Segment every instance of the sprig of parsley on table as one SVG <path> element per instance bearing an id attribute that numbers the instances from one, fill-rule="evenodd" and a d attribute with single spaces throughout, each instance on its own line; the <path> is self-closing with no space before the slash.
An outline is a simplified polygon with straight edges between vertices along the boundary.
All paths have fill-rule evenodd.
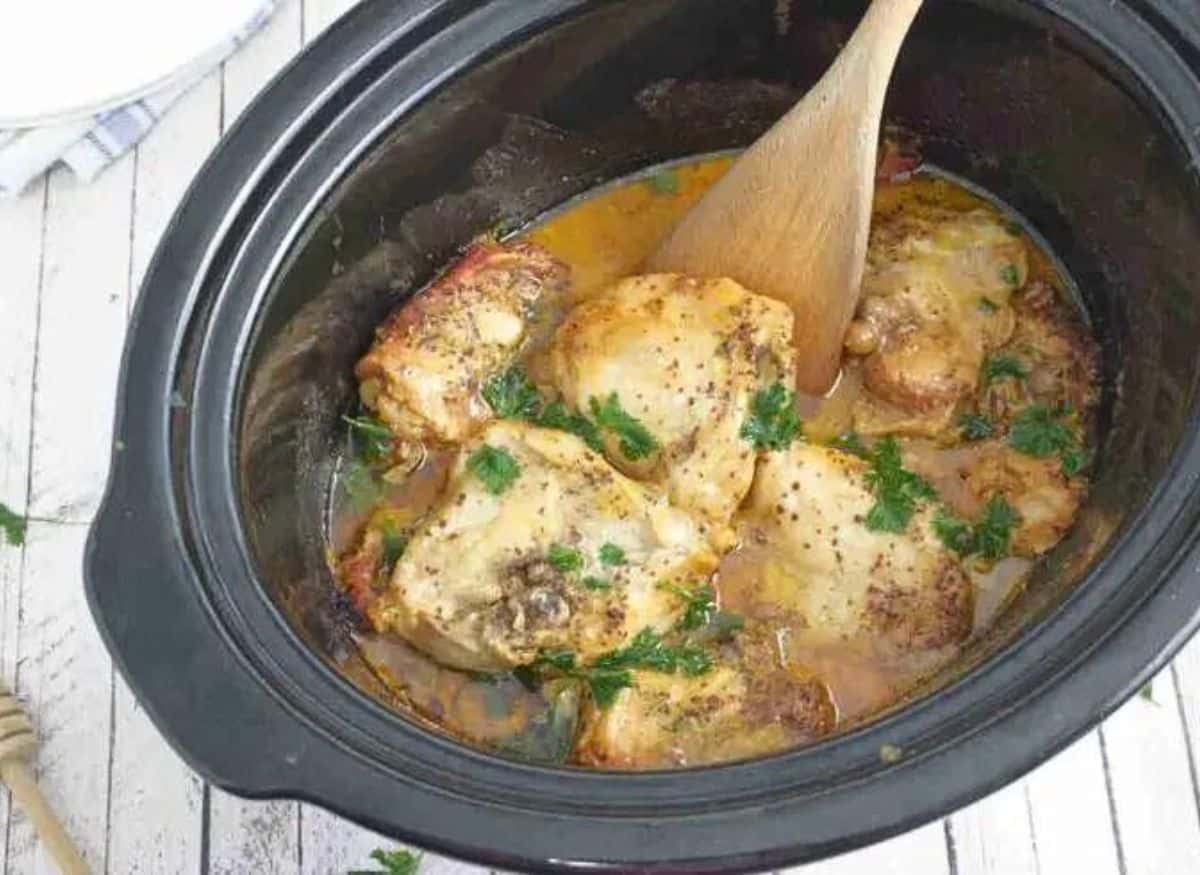
<path id="1" fill-rule="evenodd" d="M 376 849 L 369 855 L 371 859 L 380 865 L 382 869 L 360 870 L 352 870 L 346 875 L 416 875 L 421 865 L 422 855 L 405 849 L 390 851 Z"/>
<path id="2" fill-rule="evenodd" d="M 0 503 L 0 530 L 8 544 L 12 546 L 20 546 L 24 544 L 27 527 L 27 521 L 25 517 L 14 512 L 4 504 Z"/>
<path id="3" fill-rule="evenodd" d="M 612 392 L 603 400 L 592 397 L 589 401 L 589 407 L 593 418 L 601 429 L 611 432 L 618 437 L 620 450 L 627 459 L 634 461 L 645 459 L 660 448 L 658 442 L 644 425 L 623 408 L 616 392 Z"/>
<path id="4" fill-rule="evenodd" d="M 775 382 L 770 386 L 757 392 L 751 402 L 750 413 L 740 431 L 741 437 L 750 442 L 760 451 L 785 449 L 799 436 L 801 421 L 794 405 L 795 394 L 780 382 Z"/>

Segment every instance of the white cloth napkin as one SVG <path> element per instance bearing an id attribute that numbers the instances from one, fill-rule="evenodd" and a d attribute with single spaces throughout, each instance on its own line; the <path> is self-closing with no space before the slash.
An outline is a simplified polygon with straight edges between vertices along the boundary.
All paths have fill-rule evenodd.
<path id="1" fill-rule="evenodd" d="M 264 0 L 257 12 L 240 28 L 223 42 L 184 66 L 161 88 L 143 98 L 78 121 L 33 128 L 0 129 L 0 198 L 16 197 L 35 179 L 60 161 L 69 167 L 80 180 L 90 181 L 143 138 L 173 103 L 234 52 L 264 25 L 280 0 Z"/>

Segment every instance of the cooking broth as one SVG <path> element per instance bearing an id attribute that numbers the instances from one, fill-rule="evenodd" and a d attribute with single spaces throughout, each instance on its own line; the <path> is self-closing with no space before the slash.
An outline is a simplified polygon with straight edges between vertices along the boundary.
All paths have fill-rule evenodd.
<path id="1" fill-rule="evenodd" d="M 782 606 L 773 594 L 795 585 L 795 556 L 771 540 L 776 525 L 742 512 L 734 521 L 735 540 L 713 576 L 715 610 L 744 618 L 744 634 L 781 667 L 803 667 L 805 678 L 819 678 L 832 704 L 836 730 L 841 730 L 898 704 L 918 682 L 955 658 L 965 641 L 926 647 L 899 646 L 878 636 L 833 634 Z M 548 680 L 520 671 L 481 674 L 445 667 L 397 635 L 364 631 L 358 637 L 360 655 L 412 713 L 460 738 L 511 755 L 539 761 L 578 761 L 604 766 L 687 765 L 754 754 L 732 743 L 724 750 L 678 744 L 652 762 L 588 756 L 573 749 L 587 692 L 568 675 Z M 570 283 L 562 299 L 550 303 L 523 348 L 519 363 L 535 385 L 553 382 L 549 339 L 565 314 L 578 304 L 604 296 L 616 281 L 635 273 L 675 223 L 728 168 L 733 156 L 719 155 L 659 167 L 605 187 L 561 207 L 515 237 L 541 247 L 570 268 Z M 382 520 L 405 540 L 438 500 L 445 487 L 456 451 L 425 446 L 416 461 L 382 473 L 356 459 L 363 446 L 356 436 L 339 468 L 328 521 L 332 562 L 352 552 L 363 531 Z M 1003 221 L 1027 260 L 1021 288 L 1041 285 L 1053 292 L 1052 319 L 1083 326 L 1084 314 L 1074 311 L 1068 282 L 1033 235 L 1001 207 L 943 175 L 928 170 L 877 187 L 875 223 L 952 211 L 955 215 L 973 212 Z M 932 486 L 946 507 L 968 516 L 986 513 L 974 487 L 977 468 L 1000 464 L 989 441 L 952 442 L 904 424 L 895 433 L 906 466 Z M 814 446 L 854 440 L 871 378 L 867 356 L 847 356 L 839 381 L 825 398 L 798 396 L 794 403 L 803 420 L 803 439 Z M 1023 583 L 1035 557 L 971 555 L 961 561 L 973 589 L 971 632 L 986 628 Z M 974 416 L 1000 421 L 1016 407 L 1010 373 L 980 387 Z M 811 741 L 813 733 L 792 728 L 772 748 Z M 986 323 L 999 308 L 984 298 L 975 317 Z M 1034 532 L 1035 545 L 1024 552 L 1037 553 L 1048 536 Z M 1049 416 L 1071 415 L 1065 403 Z M 984 368 L 995 366 L 1001 355 L 987 357 Z M 884 416 L 896 416 L 893 407 L 885 405 Z M 376 587 L 389 585 L 382 571 Z M 891 430 L 875 435 L 875 447 Z M 717 662 L 729 645 L 718 645 Z"/>

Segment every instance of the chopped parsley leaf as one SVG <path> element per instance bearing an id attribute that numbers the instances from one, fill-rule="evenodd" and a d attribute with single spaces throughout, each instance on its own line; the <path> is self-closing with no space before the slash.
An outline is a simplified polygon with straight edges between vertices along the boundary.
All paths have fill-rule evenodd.
<path id="1" fill-rule="evenodd" d="M 542 399 L 536 387 L 519 367 L 512 367 L 487 381 L 482 390 L 482 395 L 497 416 L 502 419 L 533 419 L 537 416 L 542 404 Z"/>
<path id="2" fill-rule="evenodd" d="M 584 587 L 593 591 L 606 591 L 612 589 L 612 582 L 602 577 L 589 575 L 584 577 L 581 582 Z"/>
<path id="3" fill-rule="evenodd" d="M 759 450 L 785 450 L 799 434 L 801 422 L 794 405 L 794 393 L 781 382 L 776 382 L 767 388 L 757 392 L 751 403 L 750 414 L 740 430 L 741 437 L 749 441 Z"/>
<path id="4" fill-rule="evenodd" d="M 1032 404 L 1020 411 L 1014 419 L 1008 436 L 1010 445 L 1021 453 L 1040 458 L 1058 455 L 1062 463 L 1062 473 L 1068 477 L 1076 475 L 1087 465 L 1089 458 L 1087 452 L 1083 449 L 1071 428 L 1064 420 L 1069 412 L 1066 408 L 1052 410 L 1044 404 Z"/>
<path id="5" fill-rule="evenodd" d="M 387 426 L 373 416 L 352 417 L 343 415 L 342 420 L 348 424 L 360 447 L 364 460 L 370 463 L 384 462 L 391 457 L 393 450 L 393 436 Z"/>
<path id="6" fill-rule="evenodd" d="M 598 549 L 598 557 L 601 564 L 612 567 L 626 564 L 626 555 L 624 550 L 619 546 L 611 542 L 607 542 Z"/>
<path id="7" fill-rule="evenodd" d="M 995 431 L 994 424 L 984 415 L 977 413 L 962 414 L 958 421 L 961 437 L 965 440 L 973 441 L 982 440 L 992 436 Z"/>
<path id="8" fill-rule="evenodd" d="M 851 431 L 839 435 L 830 442 L 830 446 L 864 459 L 869 459 L 870 455 L 870 451 L 856 432 Z"/>
<path id="9" fill-rule="evenodd" d="M 370 853 L 370 858 L 384 868 L 369 870 L 352 870 L 347 875 L 417 875 L 423 855 L 405 849 L 393 851 L 386 851 L 379 848 Z"/>
<path id="10" fill-rule="evenodd" d="M 597 424 L 603 429 L 610 431 L 619 437 L 619 449 L 627 459 L 634 461 L 648 457 L 659 448 L 659 444 L 643 424 L 622 408 L 617 393 L 613 392 L 602 402 L 593 396 L 589 402 L 591 413 Z"/>
<path id="11" fill-rule="evenodd" d="M 548 550 L 547 559 L 551 565 L 560 571 L 567 572 L 572 572 L 580 570 L 584 563 L 582 554 L 578 550 L 559 544 L 552 544 Z"/>
<path id="12" fill-rule="evenodd" d="M 993 560 L 1008 556 L 1012 530 L 1019 522 L 1018 514 L 1002 495 L 995 495 L 990 499 L 980 520 L 973 525 L 955 517 L 945 508 L 940 509 L 934 521 L 934 531 L 948 548 L 961 555 L 977 555 Z"/>
<path id="13" fill-rule="evenodd" d="M 640 631 L 627 646 L 606 654 L 595 661 L 594 668 L 608 670 L 638 668 L 649 669 L 667 673 L 681 672 L 689 677 L 706 673 L 712 666 L 711 656 L 700 648 L 687 645 L 671 646 L 664 643 L 661 636 L 649 627 Z"/>
<path id="14" fill-rule="evenodd" d="M 402 557 L 408 545 L 408 537 L 393 521 L 389 520 L 380 527 L 383 543 L 383 551 L 382 560 L 384 565 L 390 568 Z"/>
<path id="15" fill-rule="evenodd" d="M 569 410 L 563 402 L 557 401 L 547 405 L 533 421 L 539 426 L 568 432 L 580 437 L 590 448 L 597 452 L 603 452 L 603 445 L 598 426 L 582 414 Z"/>
<path id="16" fill-rule="evenodd" d="M 702 584 L 693 591 L 672 583 L 664 582 L 658 585 L 678 596 L 684 601 L 684 611 L 676 627 L 682 631 L 692 631 L 706 626 L 716 611 L 715 591 L 710 584 Z"/>
<path id="17" fill-rule="evenodd" d="M 894 438 L 888 437 L 877 442 L 870 456 L 871 468 L 866 475 L 866 482 L 875 494 L 876 502 L 867 515 L 866 525 L 869 530 L 900 533 L 905 530 L 920 500 L 933 498 L 937 495 L 926 480 L 904 467 L 899 447 Z"/>
<path id="18" fill-rule="evenodd" d="M 12 546 L 21 546 L 24 542 L 27 529 L 27 521 L 25 517 L 16 513 L 0 502 L 0 530 L 8 544 Z"/>
<path id="19" fill-rule="evenodd" d="M 1006 264 L 1000 269 L 999 273 L 1000 279 L 1008 285 L 1015 288 L 1019 285 L 1020 281 L 1018 269 L 1014 264 Z"/>
<path id="20" fill-rule="evenodd" d="M 677 194 L 680 187 L 680 183 L 678 175 L 676 171 L 671 169 L 665 169 L 653 175 L 649 181 L 651 188 L 658 193 L 663 194 Z"/>
<path id="21" fill-rule="evenodd" d="M 1018 524 L 1019 520 L 1016 512 L 1002 495 L 995 495 L 988 502 L 983 517 L 974 527 L 973 536 L 976 552 L 988 559 L 998 559 L 1008 554 L 1012 529 Z"/>
<path id="22" fill-rule="evenodd" d="M 998 305 L 988 297 L 981 297 L 978 306 L 981 311 L 987 313 L 994 313 L 999 309 Z"/>
<path id="23" fill-rule="evenodd" d="M 484 444 L 467 459 L 467 466 L 483 483 L 485 488 L 490 494 L 498 496 L 506 491 L 520 475 L 521 469 L 518 463 L 507 450 Z"/>
<path id="24" fill-rule="evenodd" d="M 361 512 L 367 510 L 377 503 L 381 497 L 382 491 L 374 470 L 358 459 L 352 459 L 347 462 L 345 470 L 340 479 L 340 485 L 344 495 L 348 498 L 355 509 Z"/>
<path id="25" fill-rule="evenodd" d="M 981 375 L 985 385 L 1002 378 L 1024 379 L 1029 375 L 1023 364 L 1013 357 L 998 355 L 989 357 L 984 361 L 981 371 Z"/>
<path id="26" fill-rule="evenodd" d="M 551 668 L 563 672 L 569 672 L 574 670 L 576 666 L 576 658 L 574 652 L 562 650 L 560 651 L 541 651 L 533 664 L 533 666 Z"/>
<path id="27" fill-rule="evenodd" d="M 613 703 L 621 690 L 633 686 L 633 676 L 628 670 L 616 670 L 594 669 L 586 673 L 585 679 L 594 701 L 599 708 L 607 708 Z"/>

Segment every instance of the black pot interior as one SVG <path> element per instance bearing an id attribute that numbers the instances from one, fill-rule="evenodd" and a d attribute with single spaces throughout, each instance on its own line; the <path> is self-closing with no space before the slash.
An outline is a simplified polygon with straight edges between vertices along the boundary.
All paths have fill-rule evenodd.
<path id="1" fill-rule="evenodd" d="M 445 86 L 393 126 L 341 180 L 288 256 L 259 311 L 248 357 L 242 365 L 237 464 L 243 522 L 261 581 L 298 635 L 333 666 L 347 655 L 344 620 L 334 608 L 323 524 L 332 464 L 345 439 L 337 418 L 354 404 L 353 363 L 369 344 L 373 327 L 388 311 L 428 282 L 469 239 L 500 224 L 514 228 L 603 181 L 664 160 L 747 145 L 821 75 L 866 6 L 857 0 L 629 0 L 592 6 L 547 31 L 524 38 Z M 887 120 L 923 137 L 927 159 L 992 191 L 1027 217 L 1066 264 L 1103 346 L 1105 392 L 1093 489 L 1074 532 L 1047 557 L 1002 619 L 929 689 L 994 655 L 1064 602 L 1119 534 L 1136 526 L 1194 414 L 1200 254 L 1200 193 L 1183 151 L 1138 78 L 1082 32 L 1035 3 L 929 2 L 903 51 L 887 103 Z M 367 673 L 341 667 L 348 678 L 375 693 Z"/>

